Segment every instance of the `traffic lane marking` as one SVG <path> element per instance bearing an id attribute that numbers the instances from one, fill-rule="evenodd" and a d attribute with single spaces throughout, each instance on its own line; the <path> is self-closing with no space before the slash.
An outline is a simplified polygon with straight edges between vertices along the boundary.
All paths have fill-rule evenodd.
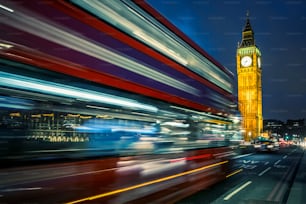
<path id="1" fill-rule="evenodd" d="M 260 173 L 259 172 L 258 176 L 261 176 L 271 169 L 271 167 L 268 167 L 268 168 L 264 170 Z"/>
<path id="2" fill-rule="evenodd" d="M 232 197 L 239 192 L 245 188 L 253 182 L 251 181 L 249 181 L 247 182 L 235 190 L 231 193 L 225 197 L 224 196 L 224 200 L 228 200 L 232 198 L 230 197 Z"/>

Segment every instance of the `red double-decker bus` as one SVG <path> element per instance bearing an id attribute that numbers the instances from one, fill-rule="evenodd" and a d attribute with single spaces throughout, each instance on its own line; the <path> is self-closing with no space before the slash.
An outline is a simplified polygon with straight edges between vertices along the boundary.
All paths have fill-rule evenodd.
<path id="1" fill-rule="evenodd" d="M 3 195 L 0 201 L 19 201 L 40 202 L 47 197 L 51 202 L 69 202 L 74 203 L 87 201 L 117 203 L 135 202 L 144 199 L 153 199 L 157 202 L 173 202 L 225 178 L 228 172 L 229 160 L 234 153 L 230 147 L 231 139 L 239 134 L 239 124 L 236 117 L 236 101 L 233 94 L 233 75 L 144 1 L 48 1 L 4 1 L 0 0 L 1 24 L 0 53 L 0 157 L 12 165 L 20 164 L 29 165 L 32 161 L 40 162 L 53 161 L 53 168 L 61 168 L 67 165 L 96 169 L 86 173 L 80 169 L 40 180 L 43 189 L 54 189 L 50 192 L 38 189 L 39 193 L 32 194 L 28 191 L 21 193 L 17 197 L 12 194 Z M 6 186 L 24 187 L 26 182 L 6 180 Z M 50 196 L 65 190 L 68 185 L 69 192 L 58 197 Z M 73 176 L 79 181 L 75 189 L 76 183 L 69 180 Z M 57 188 L 49 188 L 52 183 Z M 38 181 L 29 179 L 33 184 Z M 65 164 L 69 160 L 75 163 Z M 94 177 L 95 185 L 91 184 Z M 59 184 L 65 182 L 64 187 Z"/>

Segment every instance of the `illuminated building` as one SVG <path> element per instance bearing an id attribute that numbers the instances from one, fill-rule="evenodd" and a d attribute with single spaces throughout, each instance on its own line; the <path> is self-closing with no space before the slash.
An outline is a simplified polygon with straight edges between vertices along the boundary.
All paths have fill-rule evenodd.
<path id="1" fill-rule="evenodd" d="M 248 13 L 246 23 L 244 29 L 242 33 L 242 41 L 238 45 L 236 56 L 238 85 L 238 98 L 239 110 L 243 118 L 242 121 L 242 126 L 244 134 L 244 138 L 248 141 L 255 138 L 261 134 L 263 126 L 262 111 L 262 94 L 261 75 L 262 71 L 261 66 L 261 52 L 255 44 L 254 33 L 251 26 Z"/>

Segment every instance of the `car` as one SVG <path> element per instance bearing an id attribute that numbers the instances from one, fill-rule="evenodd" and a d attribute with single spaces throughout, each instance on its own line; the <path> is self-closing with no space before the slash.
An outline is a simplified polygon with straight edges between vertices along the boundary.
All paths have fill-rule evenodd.
<path id="1" fill-rule="evenodd" d="M 261 139 L 256 141 L 255 140 L 254 146 L 255 150 L 259 152 L 274 152 L 279 150 L 279 145 L 277 141 L 275 141 L 267 139 Z"/>

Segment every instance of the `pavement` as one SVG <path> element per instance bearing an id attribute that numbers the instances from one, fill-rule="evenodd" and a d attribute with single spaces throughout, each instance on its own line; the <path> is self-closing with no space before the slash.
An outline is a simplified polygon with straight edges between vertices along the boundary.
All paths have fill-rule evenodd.
<path id="1" fill-rule="evenodd" d="M 297 172 L 296 172 L 294 181 L 292 184 L 286 204 L 306 204 L 306 156 L 305 149 L 303 149 L 303 155 L 301 159 L 301 162 L 298 167 Z"/>
<path id="2" fill-rule="evenodd" d="M 296 172 L 293 172 L 293 176 L 294 180 L 293 181 L 288 187 L 291 187 L 290 191 L 286 192 L 288 193 L 287 201 L 280 203 L 283 204 L 306 204 L 306 143 L 302 146 L 301 146 L 300 150 L 302 153 L 302 155 L 300 159 L 300 162 L 297 167 Z M 237 154 L 241 156 L 241 155 L 245 155 L 254 153 L 254 149 L 252 145 L 240 145 L 238 149 L 236 149 Z"/>

